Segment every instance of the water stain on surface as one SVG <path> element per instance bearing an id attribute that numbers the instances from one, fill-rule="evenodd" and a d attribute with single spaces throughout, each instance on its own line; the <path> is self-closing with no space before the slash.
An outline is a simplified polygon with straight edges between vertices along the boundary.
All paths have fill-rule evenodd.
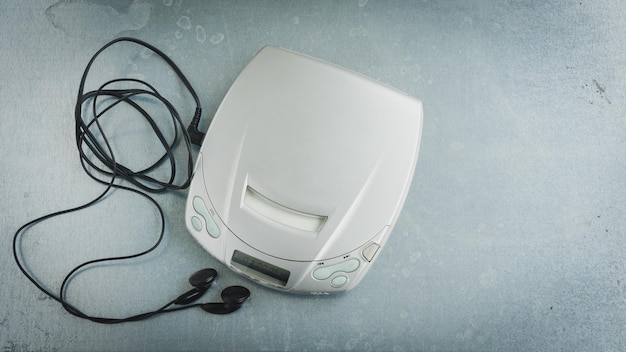
<path id="1" fill-rule="evenodd" d="M 191 21 L 189 17 L 187 16 L 181 16 L 177 22 L 176 21 L 177 26 L 183 29 L 188 30 L 191 28 Z"/>
<path id="2" fill-rule="evenodd" d="M 199 42 L 203 43 L 205 42 L 207 38 L 205 29 L 201 26 L 199 25 L 197 26 L 196 27 L 196 40 Z"/>
<path id="3" fill-rule="evenodd" d="M 81 38 L 111 38 L 123 31 L 140 29 L 147 25 L 151 14 L 151 3 L 146 0 L 136 0 L 132 2 L 106 1 L 107 0 L 93 1 L 61 0 L 46 9 L 45 16 L 52 25 L 70 37 Z"/>
<path id="4" fill-rule="evenodd" d="M 224 40 L 225 37 L 223 33 L 217 33 L 210 38 L 210 42 L 215 45 L 219 44 L 220 43 Z"/>
<path id="5" fill-rule="evenodd" d="M 349 33 L 349 37 L 366 37 L 368 34 L 368 30 L 362 26 L 358 26 L 360 27 L 355 27 L 351 29 Z"/>

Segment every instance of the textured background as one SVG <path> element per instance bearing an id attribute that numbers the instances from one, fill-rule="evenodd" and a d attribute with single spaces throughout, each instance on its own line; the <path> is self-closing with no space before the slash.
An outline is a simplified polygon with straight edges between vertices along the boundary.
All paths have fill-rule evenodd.
<path id="1" fill-rule="evenodd" d="M 0 209 L 2 213 L 0 343 L 3 352 L 23 351 L 286 350 L 389 350 L 622 350 L 626 348 L 626 191 L 624 151 L 626 147 L 626 6 L 620 1 L 320 1 L 84 1 L 1 2 L 0 6 L 0 84 L 1 142 Z M 187 289 L 187 277 L 197 269 L 212 265 L 221 273 L 217 288 L 244 283 L 253 291 L 251 301 L 238 313 L 218 318 L 193 309 L 136 323 L 105 327 L 73 317 L 27 282 L 13 262 L 10 245 L 13 232 L 24 223 L 46 213 L 81 204 L 103 191 L 81 169 L 75 148 L 72 113 L 81 73 L 92 54 L 112 38 L 124 35 L 141 38 L 164 50 L 180 66 L 200 95 L 206 116 L 212 116 L 230 85 L 253 55 L 266 44 L 277 45 L 327 60 L 381 81 L 423 100 L 425 121 L 420 156 L 408 200 L 390 240 L 359 287 L 344 295 L 326 298 L 292 296 L 265 289 L 231 273 L 205 253 L 184 228 L 183 214 L 186 192 L 171 192 L 157 196 L 167 215 L 166 239 L 155 253 L 132 262 L 89 269 L 72 281 L 68 299 L 92 314 L 121 316 L 153 309 Z M 28 268 L 50 289 L 57 291 L 66 272 L 84 260 L 135 252 L 153 242 L 159 225 L 156 211 L 147 201 L 123 192 L 116 192 L 91 209 L 52 220 L 27 232 L 21 244 Z M 155 56 L 129 45 L 114 49 L 95 66 L 90 88 L 107 77 L 124 76 L 145 78 L 170 94 L 188 122 L 193 104 Z M 138 124 L 120 152 L 130 161 L 142 163 L 147 140 Z M 219 289 L 212 289 L 205 300 L 218 300 Z M 122 115 L 110 124 L 130 123 Z"/>

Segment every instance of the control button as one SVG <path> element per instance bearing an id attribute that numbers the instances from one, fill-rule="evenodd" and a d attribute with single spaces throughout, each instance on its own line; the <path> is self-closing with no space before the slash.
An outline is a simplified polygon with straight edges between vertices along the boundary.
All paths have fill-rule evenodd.
<path id="1" fill-rule="evenodd" d="M 334 273 L 338 272 L 342 272 L 349 273 L 357 270 L 360 264 L 359 260 L 355 258 L 336 264 L 322 267 L 314 270 L 313 275 L 314 279 L 323 280 L 330 278 Z"/>
<path id="2" fill-rule="evenodd" d="M 342 275 L 336 277 L 331 280 L 331 285 L 334 287 L 340 287 L 344 285 L 348 282 L 348 278 L 346 276 Z"/>
<path id="3" fill-rule="evenodd" d="M 195 196 L 192 203 L 194 210 L 200 215 L 204 218 L 206 225 L 206 229 L 209 235 L 214 238 L 218 238 L 220 234 L 220 231 L 217 225 L 209 213 L 208 209 L 204 201 L 199 196 Z"/>
<path id="4" fill-rule="evenodd" d="M 200 219 L 196 216 L 192 216 L 191 219 L 192 226 L 198 231 L 200 231 L 202 228 L 202 223 Z"/>
<path id="5" fill-rule="evenodd" d="M 380 247 L 377 243 L 373 243 L 363 249 L 362 253 L 363 258 L 369 262 L 371 262 L 376 254 Z"/>

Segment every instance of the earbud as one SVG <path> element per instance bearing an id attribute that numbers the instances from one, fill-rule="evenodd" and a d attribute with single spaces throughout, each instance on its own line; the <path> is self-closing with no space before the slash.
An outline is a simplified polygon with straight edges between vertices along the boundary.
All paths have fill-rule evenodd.
<path id="1" fill-rule="evenodd" d="M 243 304 L 250 296 L 250 292 L 247 288 L 240 286 L 232 286 L 228 287 L 222 291 L 221 296 L 224 303 L 210 303 L 202 304 L 201 308 L 206 311 L 213 314 L 228 314 L 233 312 L 239 309 Z"/>
<path id="2" fill-rule="evenodd" d="M 208 289 L 217 276 L 217 272 L 213 269 L 209 268 L 205 268 L 198 271 L 191 275 L 189 282 L 194 288 L 184 293 L 177 298 L 174 303 L 178 305 L 185 305 L 190 303 L 196 300 L 202 296 Z"/>
<path id="3" fill-rule="evenodd" d="M 200 307 L 207 312 L 215 314 L 229 314 L 239 309 L 250 296 L 250 292 L 247 288 L 240 286 L 233 286 L 225 288 L 221 293 L 223 303 L 209 303 L 201 304 Z M 180 295 L 174 302 L 174 304 L 181 305 L 186 305 L 192 303 L 203 295 L 209 288 L 217 277 L 217 273 L 214 269 L 206 268 L 198 271 L 191 275 L 189 282 L 194 288 Z"/>
<path id="4" fill-rule="evenodd" d="M 192 286 L 197 287 L 209 287 L 217 276 L 217 271 L 211 268 L 206 268 L 200 270 L 196 272 L 189 278 L 189 282 Z"/>

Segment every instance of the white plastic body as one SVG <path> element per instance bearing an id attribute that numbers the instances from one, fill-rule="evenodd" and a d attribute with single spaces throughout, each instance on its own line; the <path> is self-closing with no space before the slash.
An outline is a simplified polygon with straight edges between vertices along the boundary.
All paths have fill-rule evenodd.
<path id="1" fill-rule="evenodd" d="M 268 46 L 262 49 L 245 68 L 229 90 L 213 119 L 202 145 L 190 189 L 185 213 L 187 227 L 196 240 L 212 255 L 233 270 L 261 284 L 283 291 L 296 293 L 323 294 L 347 291 L 358 284 L 382 250 L 395 224 L 409 189 L 417 158 L 422 128 L 422 105 L 420 101 L 385 85 L 331 64 L 280 48 Z M 203 199 L 212 218 L 206 220 L 192 204 L 196 198 Z M 249 267 L 233 260 L 234 251 L 248 256 L 244 261 Z"/>

